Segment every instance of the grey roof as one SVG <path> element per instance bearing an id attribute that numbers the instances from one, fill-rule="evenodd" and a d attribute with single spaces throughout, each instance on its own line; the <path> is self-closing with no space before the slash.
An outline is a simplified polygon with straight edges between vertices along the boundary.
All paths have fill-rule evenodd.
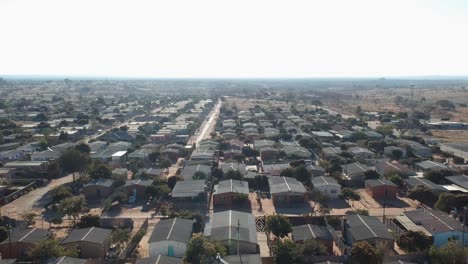
<path id="1" fill-rule="evenodd" d="M 65 256 L 63 256 L 49 261 L 48 264 L 84 264 L 88 262 L 88 260 L 84 259 L 77 258 Z"/>
<path id="2" fill-rule="evenodd" d="M 35 228 L 31 228 L 33 229 L 25 229 L 19 230 L 13 229 L 11 233 L 11 243 L 20 242 L 30 243 L 34 244 L 42 240 L 47 238 L 50 234 L 47 230 Z M 3 240 L 0 244 L 7 244 L 9 243 L 9 239 Z"/>
<path id="3" fill-rule="evenodd" d="M 363 173 L 369 170 L 370 170 L 370 168 L 363 164 L 356 162 L 355 163 L 351 163 L 346 165 L 341 165 L 342 169 L 348 174 Z"/>
<path id="4" fill-rule="evenodd" d="M 177 181 L 175 186 L 171 193 L 172 198 L 173 197 L 179 198 L 188 197 L 196 197 L 200 194 L 205 192 L 206 182 L 205 180 L 186 180 L 184 181 Z"/>
<path id="5" fill-rule="evenodd" d="M 207 165 L 199 164 L 197 165 L 190 165 L 183 168 L 180 175 L 184 178 L 189 177 L 191 178 L 194 174 L 198 171 L 204 172 L 205 174 L 209 175 L 211 171 L 211 167 Z"/>
<path id="6" fill-rule="evenodd" d="M 460 175 L 456 176 L 450 176 L 446 177 L 446 179 L 457 185 L 458 185 L 466 189 L 468 189 L 468 176 Z"/>
<path id="7" fill-rule="evenodd" d="M 161 169 L 157 168 L 150 168 L 148 169 L 147 169 L 146 173 L 150 175 L 155 175 L 159 176 L 161 173 Z"/>
<path id="8" fill-rule="evenodd" d="M 306 193 L 306 190 L 303 184 L 294 178 L 288 177 L 279 176 L 275 177 L 269 177 L 268 180 L 270 188 L 270 193 L 272 194 L 285 193 Z"/>
<path id="9" fill-rule="evenodd" d="M 156 224 L 148 242 L 150 243 L 168 240 L 171 241 L 175 241 L 184 243 L 188 243 L 191 237 L 193 225 L 193 220 L 184 219 L 178 218 L 174 218 L 168 219 L 161 220 Z"/>
<path id="10" fill-rule="evenodd" d="M 418 210 L 404 212 L 406 213 L 404 214 L 412 221 L 416 224 L 424 227 L 428 231 L 432 234 L 451 231 L 463 231 L 462 225 L 455 219 L 450 216 L 444 212 L 437 210 L 416 209 Z"/>
<path id="11" fill-rule="evenodd" d="M 212 218 L 205 226 L 205 235 L 209 237 L 213 240 L 219 241 L 230 240 L 236 240 L 239 236 L 239 240 L 252 243 L 257 243 L 256 227 L 253 215 L 249 213 L 242 212 L 230 210 L 229 211 L 225 211 L 212 214 Z M 238 231 L 238 224 L 240 225 L 239 230 L 239 234 Z"/>
<path id="12" fill-rule="evenodd" d="M 394 183 L 386 179 L 370 179 L 365 181 L 365 185 L 368 186 L 374 187 L 381 186 L 387 186 L 398 187 Z"/>
<path id="13" fill-rule="evenodd" d="M 236 255 L 230 255 L 223 257 L 223 260 L 230 264 L 262 264 L 261 257 L 259 254 L 241 254 L 240 256 Z"/>
<path id="14" fill-rule="evenodd" d="M 404 180 L 404 181 L 409 187 L 413 188 L 420 185 L 427 187 L 428 189 L 441 191 L 445 191 L 446 189 L 439 185 L 438 185 L 427 179 L 419 177 L 411 177 L 409 178 Z"/>
<path id="15" fill-rule="evenodd" d="M 445 165 L 441 163 L 433 161 L 426 160 L 424 161 L 420 161 L 422 162 L 415 163 L 415 165 L 424 169 L 431 169 L 435 168 L 440 169 L 447 169 L 449 168 Z"/>
<path id="16" fill-rule="evenodd" d="M 242 174 L 240 175 L 244 175 L 246 170 L 246 165 L 242 163 L 241 163 L 227 162 L 229 163 L 224 163 L 219 165 L 219 168 L 225 173 L 230 170 L 238 171 Z"/>
<path id="17" fill-rule="evenodd" d="M 109 179 L 97 179 L 99 180 L 94 180 L 84 185 L 84 187 L 93 186 L 100 186 L 111 187 L 113 183 L 113 180 Z"/>
<path id="18" fill-rule="evenodd" d="M 357 241 L 369 239 L 378 238 L 393 240 L 392 235 L 388 231 L 385 225 L 376 217 L 371 216 L 355 215 L 347 215 L 347 224 L 350 232 L 353 238 Z"/>
<path id="19" fill-rule="evenodd" d="M 139 185 L 148 187 L 148 186 L 152 185 L 153 181 L 154 180 L 147 180 L 135 179 L 131 179 L 133 180 L 128 180 L 126 181 L 124 186 L 126 187 L 134 185 Z"/>
<path id="20" fill-rule="evenodd" d="M 128 155 L 129 158 L 145 158 L 149 156 L 153 151 L 152 149 L 144 148 L 142 149 L 138 149 Z"/>
<path id="21" fill-rule="evenodd" d="M 292 236 L 294 241 L 303 241 L 312 238 L 322 240 L 327 240 L 332 241 L 333 239 L 331 234 L 327 227 L 323 226 L 314 225 L 306 224 L 307 225 L 296 226 L 292 228 Z"/>
<path id="22" fill-rule="evenodd" d="M 73 230 L 65 240 L 63 240 L 62 244 L 71 243 L 82 241 L 87 242 L 99 244 L 101 244 L 101 245 L 105 243 L 109 237 L 112 231 L 108 229 L 106 229 L 95 227 L 89 227 L 91 228 L 75 229 Z"/>
<path id="23" fill-rule="evenodd" d="M 330 177 L 318 176 L 320 177 L 316 177 L 312 178 L 312 181 L 311 181 L 314 187 L 318 187 L 322 186 L 331 185 L 341 187 L 338 183 L 334 178 Z"/>
<path id="24" fill-rule="evenodd" d="M 232 193 L 230 192 L 248 194 L 249 192 L 249 187 L 248 182 L 244 181 L 229 179 L 231 180 L 227 180 L 221 181 L 216 185 L 214 187 L 214 191 L 213 195 L 216 195 L 226 193 Z"/>
<path id="25" fill-rule="evenodd" d="M 144 258 L 136 260 L 136 264 L 181 264 L 183 263 L 182 259 L 171 257 L 166 256 L 162 255 L 158 255 L 157 257 Z"/>

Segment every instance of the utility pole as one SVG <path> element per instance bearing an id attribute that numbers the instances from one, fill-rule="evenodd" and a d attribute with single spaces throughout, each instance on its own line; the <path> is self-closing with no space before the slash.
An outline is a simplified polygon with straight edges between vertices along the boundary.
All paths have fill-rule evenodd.
<path id="1" fill-rule="evenodd" d="M 239 248 L 240 244 L 240 221 L 238 218 L 238 222 L 236 230 L 237 230 L 237 255 L 240 256 L 240 246 Z"/>

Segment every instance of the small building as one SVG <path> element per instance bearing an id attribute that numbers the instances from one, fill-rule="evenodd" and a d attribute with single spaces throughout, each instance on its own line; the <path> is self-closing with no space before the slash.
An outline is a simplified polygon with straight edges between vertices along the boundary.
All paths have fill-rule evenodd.
<path id="1" fill-rule="evenodd" d="M 349 179 L 355 181 L 364 181 L 365 179 L 365 173 L 371 169 L 365 165 L 364 165 L 360 163 L 356 162 L 348 164 L 340 166 L 342 167 L 344 176 Z"/>
<path id="2" fill-rule="evenodd" d="M 315 177 L 324 176 L 325 174 L 325 169 L 320 166 L 314 165 L 315 164 L 310 164 L 306 166 L 307 172 L 308 170 L 311 174 L 311 177 Z"/>
<path id="3" fill-rule="evenodd" d="M 13 229 L 11 233 L 11 239 L 6 239 L 0 243 L 0 251 L 2 259 L 21 258 L 26 257 L 31 248 L 35 246 L 39 242 L 50 237 L 52 233 L 43 229 L 34 228 L 30 229 L 25 229 L 19 230 Z M 11 243 L 11 253 L 10 250 L 10 241 Z"/>
<path id="4" fill-rule="evenodd" d="M 280 176 L 281 172 L 286 169 L 291 168 L 291 166 L 287 163 L 279 163 L 277 164 L 263 164 L 262 169 L 263 169 L 263 173 L 268 175 L 271 176 Z"/>
<path id="5" fill-rule="evenodd" d="M 386 146 L 388 147 L 384 147 L 384 154 L 389 157 L 393 157 L 394 155 L 393 156 L 394 151 L 400 151 L 402 153 L 401 158 L 406 158 L 406 149 L 394 146 Z"/>
<path id="6" fill-rule="evenodd" d="M 430 190 L 436 193 L 446 192 L 446 189 L 439 185 L 438 185 L 431 181 L 425 178 L 419 177 L 408 177 L 410 178 L 404 180 L 405 185 L 407 189 L 412 189 L 417 187 L 418 186 L 424 186 Z"/>
<path id="7" fill-rule="evenodd" d="M 448 181 L 452 182 L 452 183 L 461 187 L 468 190 L 468 176 L 463 175 L 460 175 L 456 176 L 449 176 L 445 177 Z"/>
<path id="8" fill-rule="evenodd" d="M 346 220 L 343 227 L 345 239 L 347 244 L 351 246 L 355 243 L 362 241 L 366 241 L 372 245 L 381 247 L 389 249 L 393 249 L 395 240 L 391 233 L 389 232 L 387 228 L 377 217 L 360 215 L 355 214 L 355 215 L 346 215 Z"/>
<path id="9" fill-rule="evenodd" d="M 334 178 L 330 177 L 318 176 L 320 177 L 316 177 L 312 178 L 312 183 L 314 187 L 314 189 L 316 189 L 323 194 L 333 199 L 338 198 L 338 195 L 342 194 L 341 193 L 341 187 L 338 183 Z"/>
<path id="10" fill-rule="evenodd" d="M 424 172 L 435 171 L 445 170 L 449 170 L 449 167 L 441 163 L 433 161 L 427 160 L 426 161 L 422 161 L 417 163 L 415 163 L 415 168 L 420 171 Z"/>
<path id="11" fill-rule="evenodd" d="M 352 154 L 356 159 L 363 159 L 363 160 L 367 159 L 371 159 L 375 158 L 375 153 L 365 148 L 360 147 L 356 146 L 357 147 L 352 147 L 348 149 L 348 152 Z"/>
<path id="12" fill-rule="evenodd" d="M 226 263 L 230 264 L 262 264 L 262 259 L 260 255 L 261 254 L 243 254 L 239 255 L 229 255 L 225 256 L 222 258 Z"/>
<path id="13" fill-rule="evenodd" d="M 94 227 L 89 228 L 75 229 L 69 234 L 69 236 L 62 241 L 62 245 L 67 248 L 77 250 L 80 258 L 103 258 L 105 257 L 110 246 L 110 240 L 111 230 L 102 228 Z"/>
<path id="14" fill-rule="evenodd" d="M 242 155 L 242 151 L 237 149 L 231 149 L 223 151 L 223 156 L 224 160 L 228 160 L 233 159 L 237 156 Z"/>
<path id="15" fill-rule="evenodd" d="M 232 206 L 238 196 L 243 195 L 248 196 L 249 192 L 249 186 L 248 182 L 244 181 L 229 179 L 231 180 L 227 180 L 221 181 L 218 184 L 214 186 L 213 197 L 213 206 Z"/>
<path id="16" fill-rule="evenodd" d="M 458 142 L 454 143 L 445 143 L 440 145 L 440 150 L 446 153 L 448 153 L 460 158 L 466 163 L 468 162 L 468 143 Z"/>
<path id="17" fill-rule="evenodd" d="M 192 180 L 196 172 L 203 172 L 207 177 L 208 178 L 211 174 L 211 167 L 207 165 L 199 164 L 195 164 L 197 165 L 189 165 L 183 168 L 180 174 L 181 177 L 185 180 Z"/>
<path id="18" fill-rule="evenodd" d="M 148 241 L 149 245 L 149 257 L 157 257 L 158 255 L 181 258 L 184 256 L 187 249 L 187 245 L 191 237 L 193 229 L 193 220 L 177 218 L 170 219 L 165 219 L 161 220 L 156 224 L 152 233 Z"/>
<path id="19" fill-rule="evenodd" d="M 112 191 L 113 180 L 107 179 L 98 179 L 100 180 L 95 180 L 88 183 L 84 185 L 82 191 L 87 199 L 91 200 L 100 199 L 105 199 L 109 197 L 112 193 L 113 189 Z"/>
<path id="20" fill-rule="evenodd" d="M 218 241 L 227 248 L 228 254 L 237 254 L 237 245 L 239 245 L 239 250 L 240 254 L 256 254 L 259 252 L 259 248 L 257 244 L 257 237 L 256 226 L 254 216 L 250 213 L 229 210 L 212 214 L 209 219 L 205 224 L 204 235 L 213 241 Z"/>
<path id="21" fill-rule="evenodd" d="M 295 203 L 301 203 L 305 201 L 306 190 L 303 184 L 295 179 L 296 178 L 278 176 L 280 177 L 269 177 L 268 181 L 273 202 L 276 205 L 291 205 Z"/>
<path id="22" fill-rule="evenodd" d="M 393 174 L 396 174 L 402 177 L 407 177 L 413 175 L 415 175 L 415 172 L 410 169 L 397 161 L 388 162 L 386 161 L 382 161 L 384 162 L 377 163 L 375 166 L 376 170 L 380 175 L 385 176 Z"/>
<path id="23" fill-rule="evenodd" d="M 246 165 L 242 163 L 227 162 L 229 163 L 225 163 L 219 164 L 219 167 L 223 172 L 225 175 L 229 170 L 238 171 L 243 177 L 246 173 Z"/>
<path id="24" fill-rule="evenodd" d="M 155 257 L 145 258 L 140 258 L 136 260 L 135 264 L 183 264 L 183 262 L 182 258 L 178 258 L 170 257 L 163 255 L 159 255 Z"/>
<path id="25" fill-rule="evenodd" d="M 292 227 L 292 240 L 296 242 L 302 243 L 309 239 L 314 239 L 323 244 L 327 249 L 327 253 L 333 253 L 333 238 L 330 232 L 327 227 L 315 225 L 307 224 L 305 225 L 296 226 Z"/>
<path id="26" fill-rule="evenodd" d="M 134 200 L 133 201 L 145 198 L 146 194 L 147 187 L 148 187 L 153 184 L 153 180 L 151 180 L 131 179 L 133 180 L 128 180 L 126 181 L 124 186 L 126 189 L 129 196 L 130 201 Z"/>
<path id="27" fill-rule="evenodd" d="M 266 146 L 264 147 L 258 148 L 257 150 L 259 153 L 262 160 L 263 161 L 270 161 L 275 160 L 280 152 L 280 150 L 274 147 Z"/>
<path id="28" fill-rule="evenodd" d="M 206 200 L 206 180 L 187 180 L 185 181 L 177 181 L 175 186 L 170 194 L 173 200 L 190 201 L 198 199 L 202 200 Z"/>
<path id="29" fill-rule="evenodd" d="M 384 179 L 371 179 L 365 181 L 365 185 L 367 190 L 374 199 L 377 200 L 395 199 L 396 198 L 396 194 L 398 191 L 398 186 L 394 184 L 394 183 L 388 180 Z"/>

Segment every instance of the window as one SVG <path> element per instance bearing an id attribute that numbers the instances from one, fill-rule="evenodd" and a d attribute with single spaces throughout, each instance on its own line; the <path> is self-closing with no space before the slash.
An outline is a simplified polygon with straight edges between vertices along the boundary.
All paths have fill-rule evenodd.
<path id="1" fill-rule="evenodd" d="M 337 190 L 331 190 L 332 195 L 333 194 L 337 193 Z"/>

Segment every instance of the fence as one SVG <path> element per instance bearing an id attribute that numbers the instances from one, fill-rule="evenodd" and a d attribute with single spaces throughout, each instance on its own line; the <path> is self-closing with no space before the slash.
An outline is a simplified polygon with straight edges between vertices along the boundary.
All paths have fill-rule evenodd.
<path id="1" fill-rule="evenodd" d="M 41 181 L 34 181 L 25 186 L 21 189 L 14 192 L 8 195 L 1 198 L 0 199 L 0 205 L 4 205 L 11 202 L 28 193 L 38 186 Z"/>
<path id="2" fill-rule="evenodd" d="M 127 260 L 137 247 L 143 237 L 146 233 L 148 228 L 148 218 L 147 218 L 133 237 L 131 241 L 129 242 L 127 246 L 119 255 L 117 259 L 118 261 L 116 262 L 121 263 L 127 263 L 126 259 Z"/>

